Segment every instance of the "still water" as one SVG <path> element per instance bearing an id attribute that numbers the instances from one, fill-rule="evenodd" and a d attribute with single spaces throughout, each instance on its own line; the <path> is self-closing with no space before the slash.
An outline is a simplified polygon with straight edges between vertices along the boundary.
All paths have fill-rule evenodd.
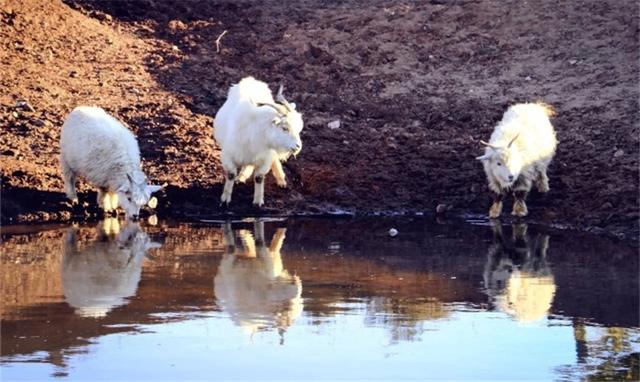
<path id="1" fill-rule="evenodd" d="M 2 271 L 1 380 L 34 379 L 173 379 L 369 379 L 526 380 L 638 379 L 638 358 L 640 353 L 638 249 L 635 244 L 616 242 L 590 235 L 553 231 L 523 224 L 509 225 L 421 220 L 334 220 L 300 219 L 223 222 L 138 224 L 110 219 L 91 225 L 3 227 L 0 247 Z M 387 234 L 392 227 L 400 231 L 396 237 Z"/>

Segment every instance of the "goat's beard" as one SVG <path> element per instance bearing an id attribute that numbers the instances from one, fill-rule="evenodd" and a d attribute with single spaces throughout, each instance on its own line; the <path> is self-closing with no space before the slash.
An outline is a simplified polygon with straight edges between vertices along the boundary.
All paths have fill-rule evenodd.
<path id="1" fill-rule="evenodd" d="M 287 151 L 285 152 L 279 152 L 278 155 L 278 159 L 283 162 L 283 161 L 287 161 L 293 154 L 295 158 L 295 154 L 291 151 Z"/>

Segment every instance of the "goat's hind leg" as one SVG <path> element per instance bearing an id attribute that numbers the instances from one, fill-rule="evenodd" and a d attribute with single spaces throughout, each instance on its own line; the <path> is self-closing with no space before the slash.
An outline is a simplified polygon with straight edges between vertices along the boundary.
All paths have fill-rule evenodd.
<path id="1" fill-rule="evenodd" d="M 225 175 L 225 182 L 223 192 L 221 196 L 221 205 L 224 204 L 229 205 L 231 198 L 233 190 L 234 183 L 237 176 L 238 175 L 234 172 L 226 172 Z"/>
<path id="2" fill-rule="evenodd" d="M 226 157 L 223 151 L 222 160 L 222 165 L 224 169 L 225 173 L 225 182 L 223 191 L 221 197 L 221 205 L 225 204 L 228 206 L 231 200 L 233 189 L 234 183 L 238 175 L 238 168 L 233 162 L 233 161 Z"/>
<path id="3" fill-rule="evenodd" d="M 239 174 L 236 178 L 237 182 L 244 183 L 252 174 L 254 170 L 254 166 L 250 165 L 246 165 L 248 166 L 244 166 L 240 171 Z"/>
<path id="4" fill-rule="evenodd" d="M 536 184 L 537 190 L 541 193 L 545 193 L 549 191 L 549 181 L 548 177 L 546 173 L 547 169 L 546 166 L 539 169 L 538 168 L 538 173 L 536 179 Z"/>
<path id="5" fill-rule="evenodd" d="M 272 163 L 271 169 L 273 175 L 276 180 L 277 185 L 282 188 L 283 188 L 287 187 L 287 183 L 285 178 L 286 176 L 283 169 L 282 164 L 279 159 L 275 158 Z"/>
<path id="6" fill-rule="evenodd" d="M 64 185 L 64 189 L 67 197 L 71 200 L 73 204 L 77 204 L 78 201 L 75 184 L 76 180 L 76 175 L 67 163 L 63 157 L 61 157 L 60 160 L 63 175 Z"/>

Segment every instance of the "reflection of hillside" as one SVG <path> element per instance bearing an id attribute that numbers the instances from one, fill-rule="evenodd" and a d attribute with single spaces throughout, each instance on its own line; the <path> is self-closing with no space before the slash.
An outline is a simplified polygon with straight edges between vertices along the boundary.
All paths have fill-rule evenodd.
<path id="1" fill-rule="evenodd" d="M 633 351 L 633 343 L 640 343 L 640 332 L 620 327 L 588 327 L 578 320 L 574 320 L 574 336 L 576 344 L 577 365 L 560 367 L 559 371 L 570 379 L 577 380 L 579 375 L 588 375 L 587 380 L 606 381 L 636 381 L 640 380 L 640 353 Z"/>
<path id="2" fill-rule="evenodd" d="M 419 339 L 424 331 L 424 325 L 425 321 L 440 319 L 447 317 L 449 313 L 447 309 L 442 302 L 435 299 L 416 299 L 394 298 L 386 298 L 374 297 L 367 302 L 366 309 L 365 325 L 383 327 L 387 329 L 391 334 L 391 344 L 401 341 L 413 341 Z"/>
<path id="3" fill-rule="evenodd" d="M 63 230 L 41 231 L 28 236 L 21 235 L 4 237 L 0 243 L 0 265 L 2 269 L 1 275 L 2 301 L 0 312 L 3 320 L 23 318 L 26 312 L 20 312 L 21 308 L 57 300 L 63 296 L 62 286 L 60 276 L 60 266 L 63 254 Z"/>

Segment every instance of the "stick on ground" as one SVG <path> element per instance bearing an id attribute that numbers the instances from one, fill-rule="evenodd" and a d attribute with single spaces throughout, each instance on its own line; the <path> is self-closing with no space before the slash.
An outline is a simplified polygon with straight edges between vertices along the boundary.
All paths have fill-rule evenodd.
<path id="1" fill-rule="evenodd" d="M 229 31 L 225 30 L 218 36 L 219 37 L 215 40 L 216 48 L 216 52 L 219 53 L 220 51 L 220 44 L 222 37 Z"/>

